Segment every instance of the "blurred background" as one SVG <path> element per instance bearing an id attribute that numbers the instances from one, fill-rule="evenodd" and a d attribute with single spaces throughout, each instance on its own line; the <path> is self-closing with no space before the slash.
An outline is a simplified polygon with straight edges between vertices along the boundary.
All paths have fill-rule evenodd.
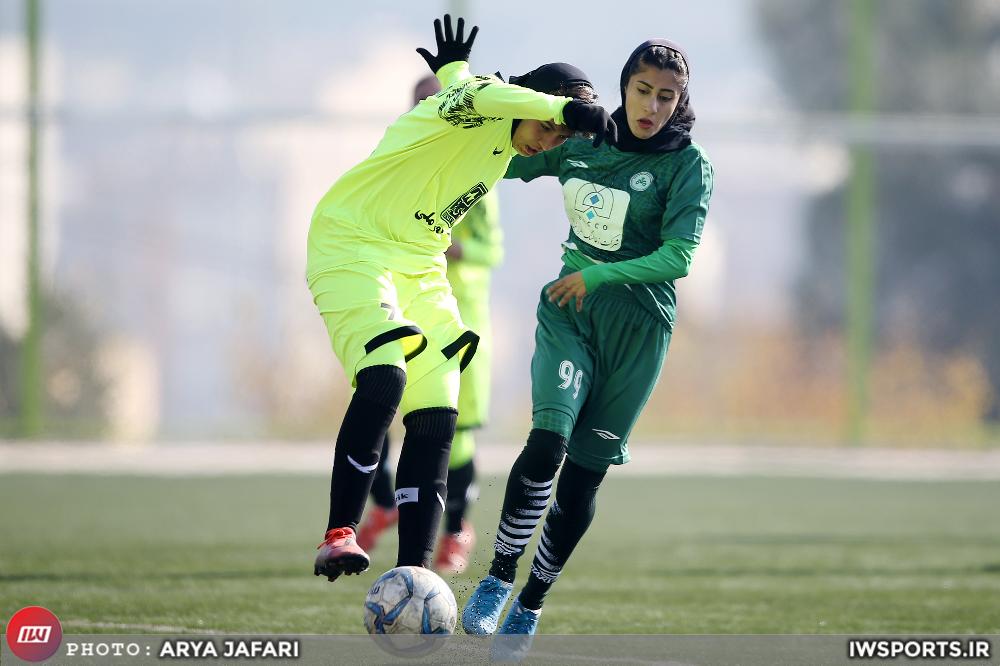
<path id="1" fill-rule="evenodd" d="M 109 440 L 126 442 L 282 439 L 333 440 L 350 393 L 304 281 L 306 234 L 313 206 L 342 172 L 369 154 L 387 125 L 408 108 L 413 84 L 426 70 L 414 48 L 433 44 L 432 20 L 448 9 L 481 25 L 472 58 L 473 72 L 520 74 L 546 61 L 571 61 L 594 77 L 604 106 L 618 106 L 618 73 L 632 49 L 648 37 L 663 36 L 685 45 L 692 61 L 691 94 L 699 118 L 693 134 L 716 165 L 716 188 L 704 239 L 689 277 L 679 282 L 678 324 L 659 385 L 634 437 L 649 442 L 984 448 L 1000 444 L 1000 4 L 995 0 L 716 0 L 710 3 L 652 2 L 624 6 L 586 0 L 558 9 L 527 2 L 369 2 L 349 7 L 322 0 L 0 0 L 0 438 Z M 494 276 L 494 401 L 484 440 L 518 442 L 530 427 L 529 367 L 539 287 L 556 275 L 567 224 L 557 181 L 500 184 L 506 259 Z"/>

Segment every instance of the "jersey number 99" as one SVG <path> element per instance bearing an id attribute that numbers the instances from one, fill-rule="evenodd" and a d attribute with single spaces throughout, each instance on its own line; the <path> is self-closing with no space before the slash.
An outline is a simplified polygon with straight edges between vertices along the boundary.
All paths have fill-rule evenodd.
<path id="1" fill-rule="evenodd" d="M 558 373 L 563 382 L 559 386 L 560 389 L 567 390 L 572 386 L 574 390 L 573 393 L 573 399 L 577 399 L 582 383 L 583 370 L 576 370 L 574 374 L 574 364 L 568 360 L 563 360 L 560 365 Z"/>

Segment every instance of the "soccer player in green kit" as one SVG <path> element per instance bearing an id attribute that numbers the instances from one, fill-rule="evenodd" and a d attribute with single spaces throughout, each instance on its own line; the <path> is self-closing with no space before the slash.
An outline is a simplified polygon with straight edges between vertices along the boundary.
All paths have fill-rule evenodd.
<path id="1" fill-rule="evenodd" d="M 448 266 L 447 275 L 463 322 L 478 333 L 480 338 L 475 357 L 461 374 L 456 431 L 450 454 L 443 530 L 434 560 L 434 568 L 442 573 L 459 574 L 466 570 L 475 540 L 473 527 L 466 517 L 469 505 L 475 498 L 474 429 L 482 426 L 487 417 L 490 388 L 491 333 L 489 299 L 491 273 L 503 256 L 502 234 L 499 224 L 499 203 L 495 191 L 491 191 L 470 209 L 460 225 L 453 228 L 451 245 L 446 252 Z M 372 504 L 358 530 L 357 543 L 369 554 L 383 532 L 397 522 L 398 516 L 394 498 L 392 473 L 388 465 L 389 436 L 384 442 L 371 490 Z M 441 90 L 439 80 L 432 75 L 420 80 L 414 87 L 414 105 Z"/>
<path id="2" fill-rule="evenodd" d="M 559 63 L 541 66 L 512 86 L 495 77 L 471 76 L 467 62 L 478 27 L 473 27 L 466 41 L 462 18 L 454 32 L 448 15 L 434 23 L 438 54 L 418 49 L 444 88 L 393 123 L 369 157 L 339 178 L 316 206 L 308 236 L 307 281 L 334 348 L 355 390 L 338 434 L 331 477 L 329 523 L 314 564 L 314 573 L 329 578 L 366 571 L 371 561 L 355 537 L 386 432 L 398 408 L 406 431 L 398 464 L 395 499 L 399 510 L 397 566 L 428 566 L 444 503 L 449 453 L 456 426 L 460 373 L 474 356 L 479 336 L 463 324 L 446 275 L 445 251 L 451 244 L 451 231 L 469 209 L 497 184 L 514 154 L 532 155 L 558 146 L 576 130 L 595 133 L 595 143 L 616 138 L 616 127 L 607 112 L 593 103 L 593 87 L 580 69 Z"/>
<path id="3" fill-rule="evenodd" d="M 597 492 L 609 466 L 629 462 L 628 437 L 659 377 L 674 323 L 675 303 L 674 281 L 687 275 L 702 232 L 713 187 L 713 169 L 702 148 L 690 140 L 695 117 L 688 94 L 689 64 L 683 50 L 671 41 L 655 39 L 643 43 L 630 56 L 619 79 L 623 105 L 613 113 L 621 135 L 615 148 L 572 141 L 541 156 L 514 159 L 506 175 L 528 181 L 543 175 L 559 177 L 571 228 L 564 247 L 561 277 L 545 287 L 537 310 L 536 349 L 532 362 L 533 425 L 527 440 L 509 475 L 489 574 L 479 585 L 463 609 L 463 628 L 471 634 L 493 634 L 513 587 L 517 563 L 547 506 L 556 472 L 563 467 L 527 581 L 498 630 L 502 634 L 535 634 L 545 596 L 593 519 Z"/>

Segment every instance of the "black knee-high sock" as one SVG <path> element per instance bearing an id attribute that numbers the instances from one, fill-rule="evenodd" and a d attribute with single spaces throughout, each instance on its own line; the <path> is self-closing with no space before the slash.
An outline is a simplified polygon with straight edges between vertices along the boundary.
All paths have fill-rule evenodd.
<path id="1" fill-rule="evenodd" d="M 448 460 L 457 419 L 457 410 L 450 408 L 428 408 L 414 411 L 404 416 L 403 421 L 406 431 L 396 472 L 396 504 L 399 509 L 399 545 L 397 566 L 429 566 L 447 494 Z"/>
<path id="2" fill-rule="evenodd" d="M 371 489 L 371 495 L 376 504 L 385 509 L 390 509 L 395 506 L 393 486 L 392 470 L 388 465 L 389 449 L 390 445 L 388 433 L 386 434 L 382 446 L 377 469 L 375 471 Z"/>
<path id="3" fill-rule="evenodd" d="M 556 498 L 548 512 L 527 583 L 518 598 L 524 607 L 534 610 L 540 609 L 547 593 L 561 572 L 571 554 L 591 523 L 595 512 L 597 492 L 606 472 L 595 472 L 584 468 L 569 460 L 563 467 L 557 486 Z"/>
<path id="4" fill-rule="evenodd" d="M 406 380 L 405 372 L 396 366 L 379 365 L 360 370 L 356 379 L 356 390 L 349 405 L 338 435 L 331 478 L 330 509 L 327 529 L 347 526 L 356 529 L 369 494 L 380 451 L 402 395 Z"/>
<path id="5" fill-rule="evenodd" d="M 526 546 L 545 509 L 551 494 L 552 482 L 563 459 L 567 440 L 559 434 L 546 430 L 535 428 L 530 432 L 525 446 L 512 467 L 507 483 L 500 521 L 494 545 L 495 554 L 491 565 L 490 574 L 504 581 L 512 583 L 515 577 L 518 559 L 524 552 Z"/>
<path id="6" fill-rule="evenodd" d="M 445 530 L 450 533 L 456 534 L 462 531 L 462 522 L 470 502 L 474 501 L 476 491 L 474 486 L 475 476 L 475 470 L 473 460 L 469 460 L 466 464 L 454 469 L 449 469 L 447 482 L 446 521 Z"/>

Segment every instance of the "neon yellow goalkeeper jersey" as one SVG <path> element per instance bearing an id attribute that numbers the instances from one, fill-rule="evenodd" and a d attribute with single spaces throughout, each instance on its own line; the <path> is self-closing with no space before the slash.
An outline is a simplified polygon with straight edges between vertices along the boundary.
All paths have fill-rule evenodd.
<path id="1" fill-rule="evenodd" d="M 570 98 L 549 95 L 504 82 L 494 76 L 472 76 L 465 61 L 455 61 L 437 72 L 443 91 L 424 100 L 391 125 L 371 155 L 339 178 L 316 206 L 308 237 L 307 273 L 309 277 L 342 265 L 368 259 L 403 274 L 418 274 L 445 263 L 444 253 L 451 243 L 451 229 L 502 178 L 514 154 L 511 137 L 512 119 L 550 120 L 563 124 L 562 109 Z"/>

